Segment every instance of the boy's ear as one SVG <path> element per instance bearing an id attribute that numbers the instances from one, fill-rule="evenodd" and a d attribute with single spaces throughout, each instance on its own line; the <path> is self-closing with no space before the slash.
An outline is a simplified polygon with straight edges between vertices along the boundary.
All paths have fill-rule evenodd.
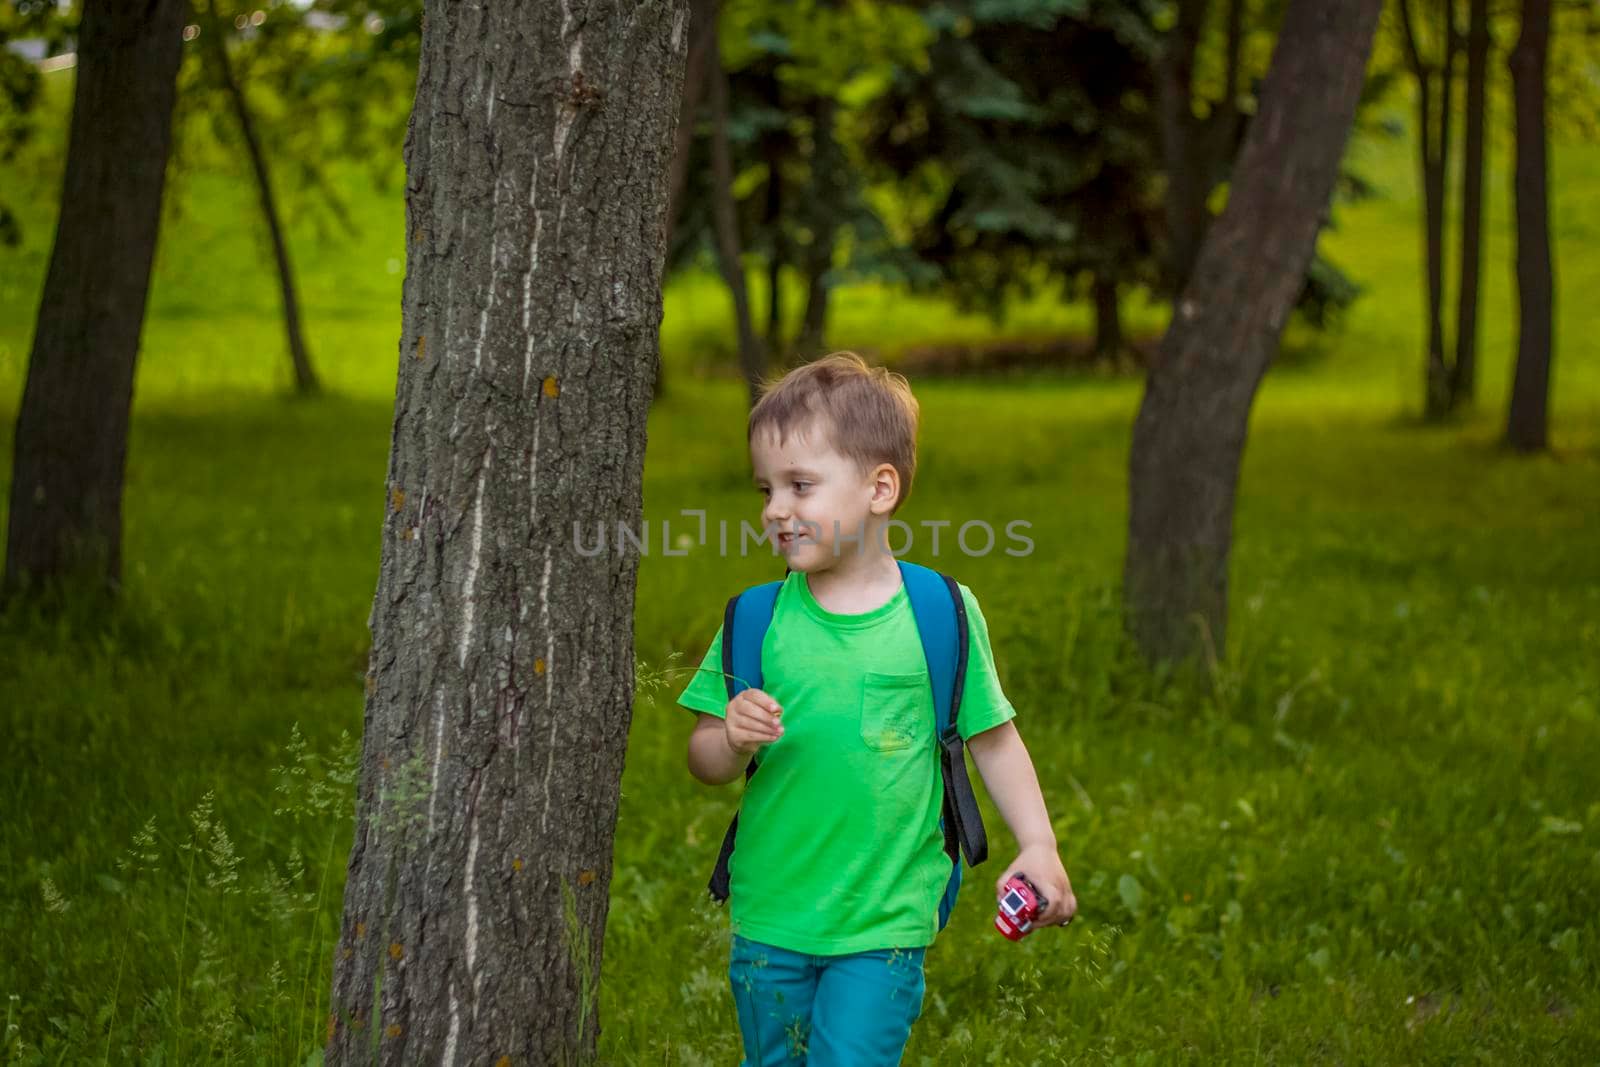
<path id="1" fill-rule="evenodd" d="M 900 489 L 900 478 L 897 470 L 891 463 L 881 463 L 872 471 L 872 494 L 870 506 L 874 514 L 885 514 L 892 510 L 898 498 Z"/>

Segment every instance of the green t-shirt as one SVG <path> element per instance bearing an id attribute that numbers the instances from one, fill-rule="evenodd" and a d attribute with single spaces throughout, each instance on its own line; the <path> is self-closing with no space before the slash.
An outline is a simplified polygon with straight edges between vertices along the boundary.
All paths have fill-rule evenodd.
<path id="1" fill-rule="evenodd" d="M 943 798 L 931 681 L 905 585 L 884 604 L 863 614 L 838 614 L 823 609 L 813 597 L 803 573 L 793 572 L 783 581 L 762 651 L 763 687 L 783 708 L 784 736 L 757 751 L 758 768 L 743 796 L 735 850 L 730 861 L 731 926 L 742 937 L 799 952 L 824 955 L 931 944 L 937 932 L 937 907 L 951 872 L 938 822 Z M 970 589 L 960 584 L 970 624 L 969 657 L 957 728 L 967 738 L 1008 721 L 1016 715 L 997 678 L 985 620 Z M 722 718 L 729 698 L 721 671 L 721 627 L 677 703 Z"/>

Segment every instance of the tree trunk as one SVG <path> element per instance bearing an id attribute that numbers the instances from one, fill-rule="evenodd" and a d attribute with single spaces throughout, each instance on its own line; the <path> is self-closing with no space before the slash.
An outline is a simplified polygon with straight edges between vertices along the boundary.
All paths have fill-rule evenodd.
<path id="1" fill-rule="evenodd" d="M 1518 352 L 1506 431 L 1507 444 L 1521 451 L 1537 451 L 1547 447 L 1548 398 L 1553 351 L 1554 289 L 1553 260 L 1549 222 L 1547 144 L 1547 69 L 1551 23 L 1551 0 L 1523 0 L 1521 34 L 1510 59 L 1514 98 L 1516 155 L 1515 176 L 1517 236 L 1516 267 L 1519 301 L 1519 329 Z"/>
<path id="2" fill-rule="evenodd" d="M 696 130 L 696 117 L 706 82 L 706 73 L 715 39 L 714 30 L 720 7 L 720 0 L 690 0 L 690 38 L 678 119 L 674 136 L 674 149 L 669 177 L 669 205 L 664 237 L 669 247 L 682 210 L 691 153 Z M 668 392 L 663 360 L 658 362 L 652 386 L 652 400 L 662 397 Z"/>
<path id="3" fill-rule="evenodd" d="M 740 365 L 752 408 L 758 396 L 760 380 L 765 371 L 765 354 L 753 324 L 742 254 L 734 196 L 731 154 L 728 138 L 728 82 L 719 60 L 714 59 L 708 74 L 712 111 L 711 150 L 714 185 L 713 221 L 719 266 L 731 296 L 735 315 Z M 715 31 L 711 48 L 713 57 L 721 55 Z"/>
<path id="4" fill-rule="evenodd" d="M 1463 167 L 1461 260 L 1451 397 L 1453 406 L 1470 405 L 1475 393 L 1478 332 L 1486 143 L 1488 60 L 1490 44 L 1488 0 L 1470 0 L 1468 36 L 1464 158 Z"/>
<path id="5" fill-rule="evenodd" d="M 1449 211 L 1448 177 L 1451 163 L 1455 116 L 1456 66 L 1460 37 L 1455 26 L 1455 0 L 1438 0 L 1443 47 L 1436 121 L 1439 139 L 1434 173 L 1436 212 L 1438 232 L 1432 242 L 1435 249 L 1430 265 L 1430 275 L 1436 275 L 1437 296 L 1435 300 L 1435 339 L 1430 340 L 1430 365 L 1437 387 L 1433 413 L 1439 415 L 1447 414 L 1453 407 L 1454 368 L 1449 359 L 1449 344 L 1445 327 L 1445 274 L 1447 259 L 1446 234 Z"/>
<path id="6" fill-rule="evenodd" d="M 235 77 L 227 51 L 222 24 L 216 13 L 215 0 L 208 0 L 209 39 L 220 77 L 240 127 L 255 177 L 263 215 L 270 235 L 279 280 L 285 328 L 297 393 L 308 396 L 319 391 L 319 384 L 311 363 L 302 330 L 292 267 L 273 192 L 267 165 L 242 88 Z"/>
<path id="7" fill-rule="evenodd" d="M 1225 637 L 1228 562 L 1235 495 L 1251 403 L 1303 282 L 1336 180 L 1346 139 L 1354 117 L 1382 0 L 1291 0 L 1253 122 L 1249 126 L 1225 212 L 1211 227 L 1167 334 L 1149 371 L 1131 449 L 1129 546 L 1124 575 L 1127 624 L 1142 650 L 1153 661 L 1188 660 L 1204 647 L 1220 657 Z"/>
<path id="8" fill-rule="evenodd" d="M 807 275 L 807 297 L 802 324 L 796 343 L 796 358 L 802 362 L 812 360 L 824 354 L 830 290 L 824 280 L 824 275 L 831 265 L 832 232 L 827 235 L 827 259 L 823 258 L 815 248 L 808 260 Z"/>
<path id="9" fill-rule="evenodd" d="M 1094 346 L 1094 355 L 1097 361 L 1115 363 L 1123 348 L 1124 338 L 1120 313 L 1118 284 L 1114 278 L 1097 275 L 1092 283 L 1096 317 L 1096 330 Z"/>
<path id="10" fill-rule="evenodd" d="M 799 359 L 810 360 L 824 354 L 831 289 L 826 278 L 833 265 L 838 229 L 838 213 L 843 210 L 848 182 L 848 161 L 844 159 L 835 131 L 837 105 L 833 97 L 824 95 L 815 100 L 813 114 L 813 152 L 810 164 L 807 212 L 812 239 L 803 258 L 807 284 L 807 297 L 796 345 Z"/>
<path id="11" fill-rule="evenodd" d="M 696 130 L 696 115 L 705 90 L 707 68 L 713 57 L 716 21 L 719 17 L 720 0 L 690 0 L 690 39 L 678 119 L 674 137 L 674 150 L 669 177 L 669 204 L 665 239 L 669 247 L 682 210 L 691 153 Z M 652 387 L 652 401 L 665 395 L 667 390 L 664 361 L 658 361 Z"/>
<path id="12" fill-rule="evenodd" d="M 1158 64 L 1159 103 L 1164 164 L 1167 178 L 1165 205 L 1169 246 L 1169 286 L 1173 295 L 1182 292 L 1192 270 L 1208 221 L 1209 173 L 1210 153 L 1193 112 L 1193 90 L 1196 56 L 1210 0 L 1178 0 L 1175 25 L 1167 33 Z"/>
<path id="13" fill-rule="evenodd" d="M 1425 366 L 1425 415 L 1436 418 L 1450 411 L 1453 375 L 1447 358 L 1444 329 L 1445 220 L 1451 117 L 1454 45 L 1448 6 L 1453 0 L 1437 0 L 1442 6 L 1443 43 L 1436 91 L 1436 68 L 1424 58 L 1409 0 L 1400 0 L 1399 12 L 1407 60 L 1417 84 L 1418 147 L 1420 186 L 1424 207 L 1424 238 L 1427 351 Z"/>
<path id="14" fill-rule="evenodd" d="M 720 0 L 690 0 L 690 41 L 678 121 L 675 131 L 674 151 L 669 182 L 669 207 L 667 238 L 669 244 L 681 212 L 696 124 L 695 119 L 705 89 L 707 73 L 713 61 L 720 67 L 720 58 L 716 53 L 716 21 L 719 16 Z"/>
<path id="15" fill-rule="evenodd" d="M 155 0 L 138 6 L 86 0 L 79 27 L 76 84 L 59 219 L 38 313 L 25 386 L 16 426 L 4 590 L 7 595 L 37 581 L 41 586 L 79 580 L 114 594 L 121 581 L 121 502 L 135 368 L 158 232 L 187 4 L 182 0 Z"/>
<path id="16" fill-rule="evenodd" d="M 1211 139 L 1213 150 L 1207 181 L 1211 188 L 1226 178 L 1238 146 L 1243 117 L 1240 107 L 1240 95 L 1242 88 L 1243 52 L 1245 17 L 1245 0 L 1229 0 L 1226 13 L 1223 99 L 1217 107 Z"/>
<path id="17" fill-rule="evenodd" d="M 764 207 L 764 223 L 771 232 L 771 253 L 767 264 L 768 304 L 765 343 L 768 354 L 781 365 L 786 356 L 782 334 L 783 301 L 782 286 L 782 273 L 789 256 L 783 225 L 785 191 L 783 182 L 781 148 L 776 133 L 762 136 L 763 154 L 767 169 L 766 195 Z M 764 80 L 765 103 L 777 113 L 783 113 L 784 103 L 778 78 L 774 75 Z"/>
<path id="18" fill-rule="evenodd" d="M 783 349 L 782 334 L 782 311 L 783 307 L 782 284 L 782 260 L 776 254 L 767 263 L 767 284 L 769 299 L 765 342 L 767 350 L 773 358 L 781 362 L 787 356 Z"/>
<path id="19" fill-rule="evenodd" d="M 1226 19 L 1225 40 L 1225 74 L 1223 107 L 1232 112 L 1237 112 L 1242 80 L 1242 57 L 1244 30 L 1245 0 L 1229 0 Z"/>
<path id="20" fill-rule="evenodd" d="M 379 577 L 369 623 L 372 633 L 355 834 L 333 975 L 327 1063 L 552 1064 L 590 1058 L 598 1035 L 596 1000 L 612 870 L 612 845 L 634 685 L 632 627 L 637 558 L 626 551 L 580 554 L 574 532 L 639 527 L 649 388 L 658 358 L 667 184 L 689 33 L 684 0 L 614 3 L 532 0 L 485 6 L 427 0 L 415 103 L 405 141 L 408 264 Z"/>

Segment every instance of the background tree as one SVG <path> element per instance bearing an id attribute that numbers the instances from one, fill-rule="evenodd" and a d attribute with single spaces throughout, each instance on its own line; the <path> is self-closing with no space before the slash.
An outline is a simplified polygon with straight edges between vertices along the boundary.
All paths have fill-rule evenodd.
<path id="1" fill-rule="evenodd" d="M 1187 283 L 1202 240 L 1213 220 L 1213 200 L 1230 175 L 1248 126 L 1258 107 L 1259 79 L 1275 44 L 1285 0 L 1163 0 L 1152 5 L 1167 29 L 1155 53 L 1166 225 L 1164 270 L 1165 292 L 1175 299 Z M 1318 250 L 1310 263 L 1295 308 L 1314 329 L 1325 329 L 1362 294 L 1361 286 Z M 1383 98 L 1393 78 L 1388 70 L 1371 71 L 1357 110 L 1356 126 L 1372 133 L 1383 132 L 1366 115 Z M 1373 194 L 1364 177 L 1343 162 L 1337 192 L 1342 201 L 1356 201 Z"/>
<path id="2" fill-rule="evenodd" d="M 999 319 L 1008 300 L 1030 296 L 1040 285 L 1056 285 L 1069 297 L 1092 293 L 1096 312 L 1096 353 L 1112 359 L 1123 344 L 1118 295 L 1124 287 L 1157 285 L 1162 234 L 1154 57 L 1160 37 L 1145 4 L 1068 5 L 1043 0 L 1017 5 L 933 5 L 923 14 L 932 38 L 925 63 L 899 68 L 893 89 L 875 106 L 867 149 L 905 190 L 925 182 L 930 188 L 910 248 L 935 270 L 930 279 L 967 307 L 980 307 Z"/>
<path id="3" fill-rule="evenodd" d="M 720 39 L 717 30 L 721 7 L 720 0 L 690 0 L 690 41 L 679 118 L 676 128 L 673 160 L 669 183 L 669 209 L 667 235 L 669 246 L 682 209 L 689 171 L 691 148 L 694 141 L 697 114 L 711 73 L 721 62 L 717 47 Z"/>
<path id="4" fill-rule="evenodd" d="M 902 196 L 919 206 L 909 247 L 933 267 L 932 282 L 968 307 L 982 306 L 998 320 L 1009 300 L 1047 284 L 1060 287 L 1068 298 L 1091 297 L 1095 315 L 1095 352 L 1108 358 L 1124 345 L 1118 298 L 1133 287 L 1160 295 L 1187 254 L 1180 246 L 1210 225 L 1209 197 L 1228 176 L 1253 92 L 1254 50 L 1275 36 L 1278 4 L 1190 3 L 1185 7 L 1140 0 L 1031 0 L 1021 3 L 926 4 L 922 13 L 932 39 L 925 62 L 900 67 L 892 91 L 875 107 L 868 154 L 891 172 Z M 1361 291 L 1337 266 L 1318 255 L 1308 269 L 1296 307 L 1314 328 L 1325 328 Z M 1342 171 L 1341 193 L 1350 200 L 1370 193 L 1359 174 Z M 1362 106 L 1381 97 L 1384 82 L 1377 80 Z M 1172 104 L 1178 83 L 1183 103 Z"/>
<path id="5" fill-rule="evenodd" d="M 548 1064 L 592 1056 L 597 1027 L 594 998 L 606 921 L 619 788 L 634 689 L 633 600 L 638 558 L 630 552 L 574 552 L 572 530 L 638 528 L 648 400 L 657 361 L 668 176 L 689 28 L 684 0 L 634 3 L 533 0 L 483 7 L 429 0 L 415 107 L 406 141 L 408 265 L 379 579 L 371 615 L 372 642 L 357 814 L 329 1018 L 328 1061 L 444 1062 Z"/>
<path id="6" fill-rule="evenodd" d="M 214 73 L 238 127 L 257 191 L 263 219 L 267 228 L 279 285 L 286 340 L 297 392 L 303 395 L 317 392 L 319 387 L 304 337 L 294 276 L 287 240 L 273 188 L 269 165 L 243 85 L 229 56 L 228 25 L 218 15 L 217 0 L 203 0 L 204 27 L 208 55 L 214 66 Z M 240 14 L 236 19 L 246 27 L 265 24 L 265 11 L 249 15 Z"/>
<path id="7" fill-rule="evenodd" d="M 1445 327 L 1446 221 L 1448 210 L 1447 176 L 1455 115 L 1456 66 L 1463 42 L 1456 21 L 1455 0 L 1398 0 L 1398 21 L 1407 63 L 1415 82 L 1418 164 L 1423 203 L 1426 307 L 1426 414 L 1435 418 L 1453 409 L 1457 390 L 1456 359 L 1447 350 Z"/>
<path id="8" fill-rule="evenodd" d="M 1507 443 L 1521 451 L 1541 450 L 1547 446 L 1549 381 L 1554 345 L 1554 293 L 1552 255 L 1549 225 L 1547 127 L 1547 72 L 1551 30 L 1551 0 L 1523 0 L 1521 33 L 1510 60 L 1515 100 L 1516 165 L 1515 170 L 1515 209 L 1517 228 L 1516 264 L 1519 316 L 1518 348 L 1506 430 Z"/>
<path id="9" fill-rule="evenodd" d="M 114 592 L 121 582 L 122 492 L 134 374 L 160 218 L 186 0 L 157 0 L 133 10 L 104 0 L 86 0 L 78 32 L 76 83 L 60 216 L 38 313 L 25 387 L 16 427 L 3 592 L 8 594 L 33 583 L 52 584 L 77 578 Z"/>
<path id="10" fill-rule="evenodd" d="M 1455 352 L 1450 394 L 1453 407 L 1472 401 L 1476 388 L 1484 208 L 1484 187 L 1487 158 L 1488 90 L 1491 37 L 1489 0 L 1469 0 L 1468 23 L 1466 42 L 1465 138 L 1462 174 L 1461 245 L 1455 338 Z"/>
<path id="11" fill-rule="evenodd" d="M 711 210 L 718 267 L 732 298 L 740 366 L 752 407 L 758 397 L 760 382 L 766 371 L 766 349 L 755 330 L 748 291 L 741 234 L 733 185 L 734 175 L 729 128 L 730 118 L 728 76 L 721 58 L 720 33 L 714 28 L 710 49 L 714 61 L 707 73 L 710 108 Z"/>
<path id="12" fill-rule="evenodd" d="M 1237 131 L 1227 120 L 1237 119 L 1238 107 L 1226 98 L 1203 119 L 1196 111 L 1196 65 L 1212 0 L 1176 0 L 1170 7 L 1171 25 L 1163 37 L 1157 58 L 1161 143 L 1165 159 L 1168 283 L 1171 293 L 1178 294 L 1186 284 L 1210 220 L 1209 197 L 1224 173 L 1236 144 Z M 1228 44 L 1228 87 L 1235 93 L 1238 89 L 1239 35 L 1230 33 Z M 1230 31 L 1240 25 L 1241 0 L 1229 0 Z"/>
<path id="13" fill-rule="evenodd" d="M 1424 261 L 1424 415 L 1439 419 L 1474 401 L 1478 381 L 1486 173 L 1494 147 L 1490 132 L 1499 82 L 1493 75 L 1499 26 L 1510 23 L 1516 5 L 1479 0 L 1400 0 L 1395 9 L 1394 38 L 1414 88 Z M 1586 0 L 1552 1 L 1552 35 L 1569 46 L 1551 52 L 1547 62 L 1545 122 L 1577 140 L 1600 135 L 1600 114 L 1593 108 L 1591 82 L 1600 30 L 1600 12 Z M 1452 310 L 1448 278 L 1452 237 L 1458 240 L 1459 258 Z M 1459 172 L 1459 211 L 1451 190 L 1450 175 Z M 1460 153 L 1455 152 L 1457 122 L 1464 131 Z M 1459 233 L 1451 229 L 1459 216 Z"/>
<path id="14" fill-rule="evenodd" d="M 751 327 L 768 359 L 785 364 L 791 354 L 811 357 L 823 348 L 831 290 L 848 279 L 872 277 L 901 281 L 913 264 L 890 233 L 875 201 L 859 128 L 863 112 L 884 89 L 894 65 L 922 52 L 918 19 L 903 7 L 848 4 L 827 0 L 774 4 L 767 0 L 733 0 L 722 7 L 721 22 L 722 58 L 728 81 L 727 139 L 734 218 L 745 271 L 766 281 L 754 291 L 766 297 L 764 324 L 756 328 L 758 300 L 750 297 Z M 687 166 L 682 212 L 668 256 L 674 270 L 690 269 L 712 257 L 718 243 L 712 208 L 723 202 L 716 192 L 710 108 L 702 107 Z M 716 266 L 732 290 L 730 276 L 719 253 Z M 787 292 L 802 292 L 802 303 L 791 308 Z"/>
<path id="15" fill-rule="evenodd" d="M 1309 262 L 1339 174 L 1341 157 L 1356 112 L 1382 0 L 1291 0 L 1265 82 L 1257 117 L 1247 134 L 1224 213 L 1211 228 L 1152 367 L 1134 429 L 1130 460 L 1130 514 L 1124 588 L 1127 625 L 1144 653 L 1152 660 L 1187 660 L 1203 649 L 1219 655 L 1225 640 L 1228 565 L 1235 494 L 1253 396 L 1269 364 Z"/>

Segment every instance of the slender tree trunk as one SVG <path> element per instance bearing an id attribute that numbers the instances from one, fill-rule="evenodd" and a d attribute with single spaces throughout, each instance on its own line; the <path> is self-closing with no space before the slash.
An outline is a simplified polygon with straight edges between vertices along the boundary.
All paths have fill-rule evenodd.
<path id="1" fill-rule="evenodd" d="M 765 371 L 766 356 L 754 326 L 747 287 L 734 197 L 731 153 L 728 137 L 729 110 L 727 77 L 718 59 L 713 58 L 708 75 L 712 110 L 711 151 L 714 185 L 713 222 L 719 267 L 730 292 L 735 316 L 740 364 L 751 406 L 756 402 L 761 378 Z M 720 56 L 719 42 L 713 30 L 712 57 Z"/>
<path id="2" fill-rule="evenodd" d="M 310 360 L 302 329 L 292 267 L 272 188 L 267 163 L 255 131 L 253 120 L 241 86 L 235 76 L 227 52 L 222 25 L 216 13 L 215 0 L 207 0 L 209 38 L 219 75 L 240 127 L 254 174 L 263 215 L 270 235 L 279 281 L 285 330 L 297 392 L 303 396 L 318 392 L 319 384 Z"/>
<path id="3" fill-rule="evenodd" d="M 580 552 L 598 529 L 638 528 L 649 387 L 658 357 L 667 183 L 689 34 L 684 0 L 518 0 L 489 6 L 427 0 L 415 103 L 405 141 L 408 256 L 393 438 L 386 481 L 379 579 L 369 622 L 372 632 L 357 814 L 332 984 L 326 1063 L 552 1064 L 591 1059 L 598 1033 L 596 1000 L 612 872 L 612 845 L 634 685 L 632 627 L 637 556 L 627 551 Z"/>
<path id="4" fill-rule="evenodd" d="M 827 275 L 832 268 L 837 237 L 838 217 L 846 195 L 848 162 L 844 158 L 835 131 L 837 104 L 831 96 L 822 96 L 815 101 L 813 115 L 813 155 L 811 160 L 807 211 L 812 238 L 803 259 L 807 282 L 806 304 L 796 344 L 801 360 L 812 359 L 824 354 L 830 297 Z"/>
<path id="5" fill-rule="evenodd" d="M 1096 317 L 1096 329 L 1094 351 L 1096 360 L 1114 363 L 1123 349 L 1124 337 L 1120 313 L 1119 289 L 1115 278 L 1097 275 L 1092 283 Z"/>
<path id="6" fill-rule="evenodd" d="M 1449 7 L 1452 0 L 1422 0 L 1440 5 L 1442 30 L 1441 61 L 1437 68 L 1424 57 L 1409 0 L 1399 0 L 1399 12 L 1407 60 L 1417 84 L 1418 143 L 1420 184 L 1424 206 L 1424 238 L 1427 351 L 1425 366 L 1425 414 L 1436 418 L 1450 411 L 1453 376 L 1446 349 L 1444 321 L 1445 236 L 1447 209 L 1447 174 L 1451 130 L 1455 43 Z"/>
<path id="7" fill-rule="evenodd" d="M 708 62 L 712 55 L 711 46 L 715 39 L 714 30 L 720 7 L 720 0 L 690 0 L 690 38 L 679 115 L 675 131 L 674 150 L 669 177 L 669 204 L 666 228 L 666 242 L 669 247 L 682 212 L 690 159 L 696 130 L 696 117 L 704 92 Z M 658 361 L 652 388 L 652 401 L 666 394 L 667 386 L 664 361 Z"/>
<path id="8" fill-rule="evenodd" d="M 1547 448 L 1550 376 L 1554 352 L 1554 296 L 1553 257 L 1549 221 L 1547 141 L 1547 70 L 1551 24 L 1551 0 L 1523 0 L 1521 34 L 1510 59 L 1514 98 L 1516 155 L 1515 176 L 1517 234 L 1516 269 L 1519 300 L 1519 330 L 1518 351 L 1506 431 L 1507 444 L 1524 452 Z"/>
<path id="9" fill-rule="evenodd" d="M 690 17 L 691 35 L 680 111 L 675 133 L 674 151 L 669 182 L 670 191 L 667 236 L 669 245 L 681 212 L 696 124 L 695 119 L 705 89 L 707 72 L 711 63 L 719 61 L 714 48 L 716 41 L 716 21 L 719 16 L 720 0 L 690 0 Z"/>
<path id="10" fill-rule="evenodd" d="M 1229 0 L 1225 34 L 1225 82 L 1223 106 L 1237 113 L 1242 80 L 1241 74 L 1245 13 L 1245 0 Z"/>
<path id="11" fill-rule="evenodd" d="M 1435 334 L 1430 343 L 1431 378 L 1435 383 L 1432 413 L 1439 416 L 1448 413 L 1454 406 L 1453 389 L 1455 374 L 1450 358 L 1452 354 L 1445 323 L 1449 312 L 1446 307 L 1445 276 L 1447 261 L 1447 237 L 1450 203 L 1448 180 L 1453 151 L 1456 89 L 1456 66 L 1460 37 L 1455 25 L 1455 0 L 1437 0 L 1443 41 L 1441 70 L 1436 121 L 1439 140 L 1433 178 L 1438 232 L 1431 241 L 1435 250 L 1430 262 L 1430 273 L 1436 276 Z"/>
<path id="12" fill-rule="evenodd" d="M 59 219 L 37 317 L 24 392 L 14 433 L 14 455 L 3 592 L 8 595 L 36 583 L 41 587 L 79 580 L 113 593 L 121 584 L 123 480 L 136 361 L 160 219 L 186 7 L 184 0 L 156 0 L 138 5 L 86 0 L 79 27 L 76 83 Z"/>
<path id="13" fill-rule="evenodd" d="M 1239 142 L 1243 117 L 1240 104 L 1246 0 L 1229 0 L 1226 13 L 1223 98 L 1218 107 L 1212 138 L 1213 147 L 1211 169 L 1207 179 L 1212 188 L 1226 178 Z"/>
<path id="14" fill-rule="evenodd" d="M 765 222 L 771 233 L 771 253 L 767 265 L 769 302 L 766 329 L 766 345 L 768 353 L 781 364 L 786 357 L 782 336 L 783 300 L 781 285 L 783 268 L 790 258 L 783 226 L 785 191 L 782 169 L 781 147 L 776 136 L 770 134 L 763 137 L 763 153 L 768 172 L 764 210 Z M 765 80 L 766 104 L 777 113 L 782 113 L 785 105 L 778 78 L 774 75 Z"/>
<path id="15" fill-rule="evenodd" d="M 822 258 L 821 250 L 814 249 L 807 266 L 807 297 L 802 324 L 796 345 L 797 358 L 804 362 L 824 354 L 830 290 L 823 278 L 831 265 L 832 237 L 831 231 L 827 236 L 827 259 Z"/>
<path id="16" fill-rule="evenodd" d="M 1196 56 L 1210 0 L 1178 0 L 1176 22 L 1167 34 L 1158 65 L 1160 121 L 1167 182 L 1165 205 L 1169 245 L 1169 288 L 1174 295 L 1182 291 L 1189 277 L 1208 223 L 1210 154 L 1193 111 L 1193 87 Z"/>
<path id="17" fill-rule="evenodd" d="M 783 347 L 781 326 L 783 305 L 782 284 L 782 271 L 783 261 L 775 254 L 767 263 L 767 287 L 769 296 L 768 313 L 766 328 L 766 347 L 769 354 L 781 363 L 786 357 Z"/>
<path id="18" fill-rule="evenodd" d="M 1475 394 L 1477 353 L 1486 142 L 1488 61 L 1490 41 L 1488 0 L 1470 0 L 1467 46 L 1467 68 L 1463 172 L 1461 260 L 1451 399 L 1454 406 L 1470 405 Z"/>
<path id="19" fill-rule="evenodd" d="M 1206 647 L 1220 656 L 1225 636 L 1228 567 L 1235 495 L 1251 403 L 1301 287 L 1332 192 L 1359 97 L 1382 0 L 1292 0 L 1234 175 L 1230 198 L 1222 216 L 1211 226 L 1191 278 L 1152 366 L 1135 426 L 1131 453 L 1129 546 L 1125 569 L 1125 600 L 1129 630 L 1151 661 L 1187 660 Z"/>

